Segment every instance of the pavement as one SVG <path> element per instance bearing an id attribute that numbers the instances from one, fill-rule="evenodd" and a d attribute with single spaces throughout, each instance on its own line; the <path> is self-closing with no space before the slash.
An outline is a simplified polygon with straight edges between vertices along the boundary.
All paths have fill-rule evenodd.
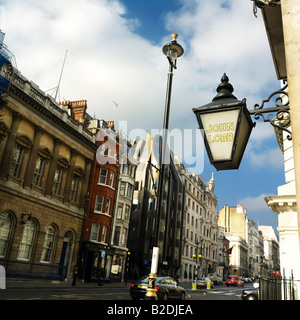
<path id="1" fill-rule="evenodd" d="M 117 288 L 118 287 L 122 288 L 126 286 L 124 282 L 123 283 L 119 282 L 109 282 L 111 283 L 106 282 L 99 286 L 97 282 L 82 282 L 81 280 L 77 280 L 74 286 L 72 284 L 72 280 L 65 281 L 49 280 L 24 279 L 12 279 L 8 278 L 6 281 L 6 289 L 15 289 L 38 288 L 66 288 L 70 287 L 75 288 L 97 288 L 95 287 L 102 288 L 113 287 Z M 127 282 L 127 287 L 130 287 L 131 282 Z"/>
<path id="2" fill-rule="evenodd" d="M 127 281 L 127 285 L 123 282 L 104 282 L 103 285 L 100 285 L 96 282 L 82 282 L 81 280 L 77 280 L 75 286 L 72 285 L 72 280 L 65 281 L 49 280 L 24 279 L 14 278 L 6 278 L 6 289 L 12 289 L 45 288 L 43 289 L 52 288 L 69 288 L 67 287 L 78 288 L 119 288 L 130 287 L 132 280 Z M 192 285 L 188 282 L 178 284 L 188 290 L 192 290 Z"/>

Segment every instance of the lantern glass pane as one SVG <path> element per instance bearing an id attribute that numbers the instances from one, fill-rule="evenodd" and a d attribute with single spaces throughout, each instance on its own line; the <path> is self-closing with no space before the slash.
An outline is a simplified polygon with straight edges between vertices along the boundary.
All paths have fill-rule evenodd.
<path id="1" fill-rule="evenodd" d="M 237 145 L 235 153 L 235 157 L 238 162 L 241 158 L 243 154 L 247 144 L 249 136 L 250 136 L 252 128 L 252 124 L 250 123 L 249 122 L 247 117 L 245 113 L 243 111 L 242 115 L 238 138 L 237 143 Z"/>
<path id="2" fill-rule="evenodd" d="M 239 109 L 234 110 L 224 111 L 219 112 L 209 113 L 200 115 L 206 137 L 211 153 L 213 161 L 224 161 L 231 160 L 234 143 L 237 122 L 239 113 Z"/>
<path id="3" fill-rule="evenodd" d="M 167 56 L 172 60 L 170 61 L 175 61 L 177 58 L 178 53 L 176 49 L 177 48 L 171 47 L 169 47 L 169 49 L 167 53 Z"/>

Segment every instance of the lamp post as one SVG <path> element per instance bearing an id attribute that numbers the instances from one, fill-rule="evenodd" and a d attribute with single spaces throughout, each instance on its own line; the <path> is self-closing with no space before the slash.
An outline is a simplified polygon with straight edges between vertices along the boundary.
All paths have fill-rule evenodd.
<path id="1" fill-rule="evenodd" d="M 192 289 L 195 290 L 196 290 L 197 286 L 197 255 L 195 254 L 193 254 L 193 258 L 196 263 L 193 275 L 192 274 L 192 279 L 195 279 L 193 280 L 192 281 Z"/>
<path id="2" fill-rule="evenodd" d="M 131 252 L 129 251 L 128 250 L 125 260 L 126 258 L 125 267 L 125 286 L 127 286 L 128 277 L 129 273 L 129 269 L 130 257 Z"/>
<path id="3" fill-rule="evenodd" d="M 181 56 L 184 51 L 182 47 L 178 44 L 176 40 L 178 36 L 175 32 L 172 35 L 173 40 L 162 48 L 163 53 L 165 54 L 169 62 L 169 67 L 167 87 L 164 116 L 163 129 L 162 145 L 162 149 L 160 153 L 160 160 L 159 183 L 159 193 L 158 210 L 156 222 L 155 235 L 155 244 L 158 248 L 159 228 L 159 222 L 161 214 L 162 207 L 163 190 L 164 176 L 166 156 L 166 149 L 168 133 L 169 123 L 170 104 L 171 98 L 172 81 L 173 77 L 173 68 L 177 69 L 177 58 Z"/>
<path id="4" fill-rule="evenodd" d="M 199 276 L 199 270 L 200 268 L 202 255 L 200 254 L 196 255 L 198 254 L 193 254 L 193 258 L 195 259 L 196 264 L 195 273 L 194 271 L 194 276 L 195 280 L 194 281 L 195 285 L 194 289 L 197 289 L 197 280 Z M 199 268 L 198 265 L 198 259 L 199 261 Z M 192 287 L 193 289 L 193 286 Z"/>
<path id="5" fill-rule="evenodd" d="M 162 148 L 160 154 L 160 160 L 159 183 L 159 194 L 157 216 L 155 226 L 155 248 L 158 255 L 159 239 L 159 234 L 160 220 L 162 209 L 163 188 L 164 184 L 164 175 L 166 159 L 166 148 L 168 135 L 169 121 L 170 106 L 172 85 L 173 75 L 173 70 L 177 68 L 177 58 L 183 55 L 184 51 L 181 45 L 177 43 L 178 34 L 174 33 L 172 35 L 172 41 L 163 46 L 162 51 L 167 58 L 169 63 L 169 67 L 166 96 L 163 127 Z M 152 269 L 149 275 L 149 279 L 146 296 L 149 299 L 156 299 L 156 277 L 157 269 L 154 274 Z M 157 255 L 157 263 L 159 257 Z"/>

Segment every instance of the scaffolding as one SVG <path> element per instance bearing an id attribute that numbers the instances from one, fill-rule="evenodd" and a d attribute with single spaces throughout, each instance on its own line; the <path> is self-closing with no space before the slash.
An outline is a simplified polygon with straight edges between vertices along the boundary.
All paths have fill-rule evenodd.
<path id="1" fill-rule="evenodd" d="M 12 76 L 13 76 L 14 70 L 15 69 L 17 68 L 16 64 L 16 60 L 14 54 L 9 51 L 7 47 L 4 43 L 4 38 L 5 34 L 0 30 L 0 97 L 1 99 L 2 95 L 8 91 Z M 0 103 L 0 110 L 2 107 L 2 103 Z"/>

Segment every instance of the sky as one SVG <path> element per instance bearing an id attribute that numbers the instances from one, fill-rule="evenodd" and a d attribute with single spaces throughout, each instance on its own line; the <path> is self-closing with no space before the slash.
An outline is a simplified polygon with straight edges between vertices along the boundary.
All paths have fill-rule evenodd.
<path id="1" fill-rule="evenodd" d="M 163 45 L 171 41 L 173 32 L 178 34 L 177 42 L 184 48 L 184 55 L 178 59 L 173 78 L 169 124 L 171 130 L 190 130 L 195 133 L 199 127 L 192 109 L 210 103 L 217 93 L 216 88 L 225 72 L 234 88 L 233 94 L 240 100 L 246 98 L 248 108 L 253 109 L 254 104 L 259 103 L 282 86 L 277 79 L 264 26 L 260 12 L 256 18 L 253 13 L 253 2 L 248 0 L 108 0 L 1 0 L 0 5 L 0 29 L 6 34 L 4 42 L 16 58 L 17 67 L 24 77 L 38 85 L 42 91 L 54 96 L 54 90 L 58 85 L 65 55 L 66 57 L 58 93 L 57 101 L 70 100 L 87 100 L 89 114 L 99 119 L 115 121 L 117 130 L 121 129 L 133 139 L 137 128 L 150 132 L 154 129 L 162 129 L 163 121 L 169 64 L 162 52 Z M 204 149 L 192 171 L 199 173 L 207 182 L 214 173 L 215 187 L 219 211 L 226 205 L 234 207 L 238 204 L 244 205 L 248 216 L 258 225 L 272 225 L 275 230 L 278 225 L 278 217 L 266 205 L 263 197 L 277 194 L 277 187 L 284 184 L 283 157 L 277 143 L 273 128 L 270 124 L 257 121 L 252 133 L 239 169 L 227 171 L 216 171 L 209 161 Z M 195 137 L 185 142 L 185 148 L 194 149 L 198 141 Z"/>

